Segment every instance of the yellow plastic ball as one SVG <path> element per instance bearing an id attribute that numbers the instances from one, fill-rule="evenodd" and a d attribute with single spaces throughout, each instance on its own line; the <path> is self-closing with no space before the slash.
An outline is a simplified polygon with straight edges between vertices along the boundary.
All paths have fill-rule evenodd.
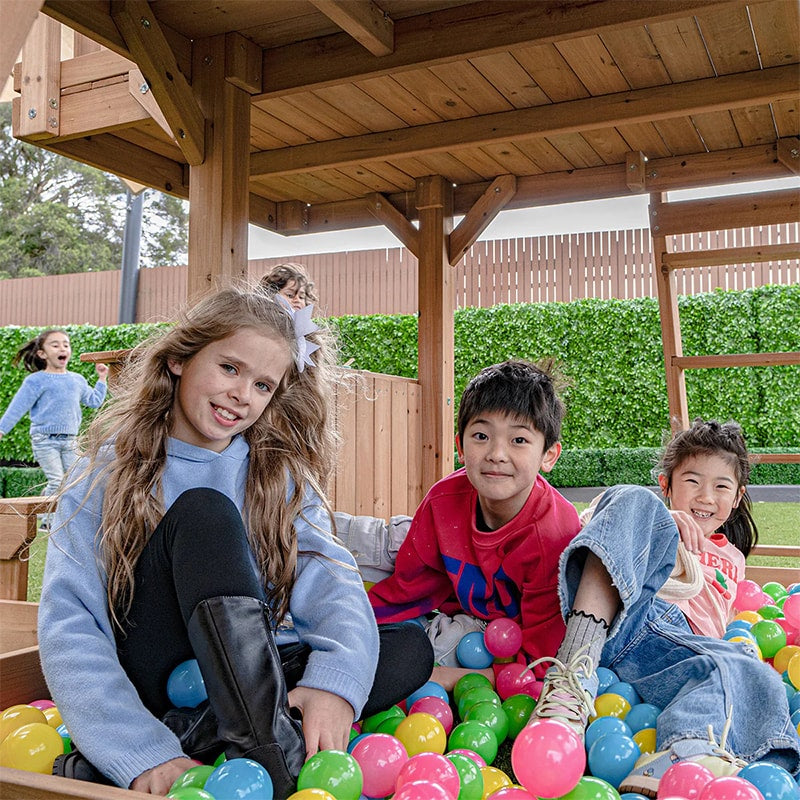
<path id="1" fill-rule="evenodd" d="M 19 704 L 8 707 L 0 713 L 0 742 L 2 742 L 8 735 L 21 726 L 32 723 L 42 723 L 47 724 L 47 720 L 43 712 L 36 707 L 24 704 Z"/>
<path id="2" fill-rule="evenodd" d="M 483 784 L 484 788 L 483 795 L 484 800 L 490 795 L 502 788 L 513 784 L 511 779 L 504 771 L 492 766 L 480 767 L 480 771 L 483 778 Z"/>
<path id="3" fill-rule="evenodd" d="M 55 729 L 45 723 L 33 722 L 18 728 L 7 736 L 0 745 L 0 766 L 51 775 L 55 758 L 64 752 L 64 743 L 62 738 Z"/>
<path id="4" fill-rule="evenodd" d="M 795 653 L 789 661 L 786 670 L 790 681 L 795 688 L 800 690 L 800 653 Z"/>
<path id="5" fill-rule="evenodd" d="M 404 745 L 409 757 L 424 752 L 434 752 L 440 754 L 444 754 L 447 744 L 447 736 L 443 725 L 440 720 L 428 713 L 419 712 L 410 714 L 399 724 L 395 731 L 394 736 Z"/>
<path id="6" fill-rule="evenodd" d="M 642 755 L 656 753 L 656 728 L 645 728 L 636 732 L 632 738 L 639 746 Z"/>
<path id="7" fill-rule="evenodd" d="M 596 698 L 595 703 L 595 708 L 596 714 L 590 718 L 590 722 L 599 717 L 609 716 L 624 719 L 627 715 L 631 708 L 630 704 L 623 696 L 613 693 L 603 693 Z"/>
<path id="8" fill-rule="evenodd" d="M 319 788 L 306 788 L 296 792 L 289 796 L 288 800 L 336 800 L 336 798 L 326 790 Z"/>
<path id="9" fill-rule="evenodd" d="M 57 728 L 64 723 L 60 712 L 57 707 L 53 706 L 42 710 L 48 725 L 53 728 Z"/>
<path id="10" fill-rule="evenodd" d="M 762 618 L 757 612 L 753 611 L 742 611 L 735 615 L 733 619 L 736 620 L 743 620 L 753 624 L 762 620 Z"/>
<path id="11" fill-rule="evenodd" d="M 773 666 L 779 673 L 783 673 L 788 667 L 789 662 L 795 654 L 800 653 L 800 646 L 796 645 L 786 645 L 777 652 L 773 658 Z"/>

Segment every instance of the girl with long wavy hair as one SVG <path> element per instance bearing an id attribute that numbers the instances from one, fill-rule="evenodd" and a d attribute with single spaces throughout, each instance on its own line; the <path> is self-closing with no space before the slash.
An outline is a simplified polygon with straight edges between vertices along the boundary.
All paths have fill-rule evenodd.
<path id="1" fill-rule="evenodd" d="M 336 456 L 331 401 L 335 374 L 329 337 L 311 321 L 311 307 L 292 313 L 261 289 L 228 288 L 202 300 L 162 334 L 135 349 L 124 366 L 113 402 L 96 418 L 85 436 L 82 472 L 60 494 L 47 558 L 39 618 L 41 659 L 48 686 L 91 777 L 162 796 L 195 759 L 211 761 L 221 753 L 254 759 L 268 769 L 277 800 L 292 794 L 304 759 L 322 749 L 345 749 L 353 721 L 399 702 L 429 677 L 433 660 L 425 634 L 413 624 L 379 632 L 353 558 L 334 536 L 333 514 L 323 493 Z M 209 697 L 195 708 L 174 709 L 166 687 L 173 668 L 194 658 L 197 662 Z"/>

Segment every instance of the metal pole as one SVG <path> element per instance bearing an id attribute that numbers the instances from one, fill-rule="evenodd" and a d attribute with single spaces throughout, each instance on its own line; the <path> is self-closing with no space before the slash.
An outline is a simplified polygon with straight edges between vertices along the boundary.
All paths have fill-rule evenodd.
<path id="1" fill-rule="evenodd" d="M 127 188 L 126 219 L 123 241 L 123 254 L 122 259 L 118 323 L 134 323 L 136 319 L 139 267 L 140 244 L 144 190 L 136 194 Z"/>

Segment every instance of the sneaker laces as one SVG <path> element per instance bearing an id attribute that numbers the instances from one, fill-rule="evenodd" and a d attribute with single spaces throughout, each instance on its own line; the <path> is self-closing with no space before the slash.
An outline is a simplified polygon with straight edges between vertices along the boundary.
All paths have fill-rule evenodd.
<path id="1" fill-rule="evenodd" d="M 708 739 L 714 755 L 738 769 L 744 768 L 748 763 L 734 754 L 726 748 L 726 743 L 732 720 L 732 708 L 729 708 L 728 713 L 721 734 L 719 742 L 715 740 L 712 724 L 708 724 Z"/>
<path id="2" fill-rule="evenodd" d="M 541 664 L 551 664 L 545 675 L 545 686 L 535 708 L 535 715 L 539 718 L 564 718 L 585 728 L 588 717 L 595 715 L 594 698 L 581 682 L 581 675 L 588 679 L 594 671 L 594 665 L 588 654 L 588 645 L 579 649 L 567 665 L 556 657 L 542 657 L 529 664 L 526 669 L 530 670 Z"/>

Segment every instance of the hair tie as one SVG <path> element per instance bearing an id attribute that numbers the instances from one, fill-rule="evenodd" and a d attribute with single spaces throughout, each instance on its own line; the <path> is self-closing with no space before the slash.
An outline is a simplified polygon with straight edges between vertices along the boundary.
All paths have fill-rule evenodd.
<path id="1" fill-rule="evenodd" d="M 312 320 L 313 305 L 309 305 L 295 311 L 283 295 L 276 293 L 274 296 L 278 302 L 279 307 L 286 311 L 292 320 L 297 349 L 297 354 L 295 360 L 298 372 L 302 373 L 307 365 L 313 367 L 316 366 L 309 356 L 318 349 L 320 345 L 306 338 L 320 329 Z"/>

